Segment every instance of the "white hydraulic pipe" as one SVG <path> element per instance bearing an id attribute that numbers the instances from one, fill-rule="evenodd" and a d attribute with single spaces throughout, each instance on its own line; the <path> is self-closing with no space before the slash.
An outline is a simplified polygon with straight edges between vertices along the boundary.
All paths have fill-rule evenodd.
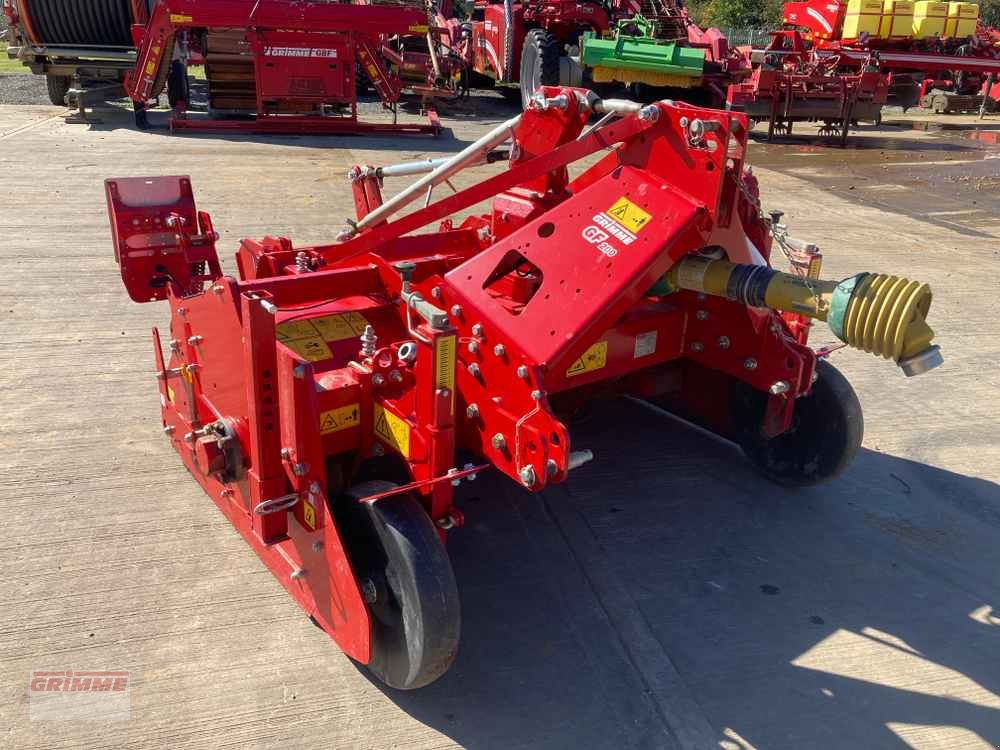
<path id="1" fill-rule="evenodd" d="M 458 172 L 484 158 L 496 146 L 514 136 L 512 132 L 520 122 L 521 114 L 506 121 L 455 155 L 446 159 L 423 177 L 417 180 L 367 215 L 343 233 L 344 238 L 352 236 L 362 230 L 379 223 L 402 208 L 420 198 L 428 189 L 444 182 Z"/>

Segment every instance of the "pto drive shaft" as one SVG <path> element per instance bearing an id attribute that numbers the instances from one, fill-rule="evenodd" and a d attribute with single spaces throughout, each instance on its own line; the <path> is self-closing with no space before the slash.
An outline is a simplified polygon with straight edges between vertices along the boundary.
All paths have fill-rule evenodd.
<path id="1" fill-rule="evenodd" d="M 932 298 L 930 286 L 891 275 L 862 273 L 838 282 L 815 279 L 777 271 L 766 266 L 739 264 L 697 256 L 688 256 L 673 266 L 667 274 L 668 286 L 724 297 L 751 306 L 790 312 L 825 321 L 837 337 L 848 345 L 895 361 L 907 376 L 918 375 L 940 365 L 943 360 L 939 347 L 931 343 L 934 333 L 925 320 Z"/>

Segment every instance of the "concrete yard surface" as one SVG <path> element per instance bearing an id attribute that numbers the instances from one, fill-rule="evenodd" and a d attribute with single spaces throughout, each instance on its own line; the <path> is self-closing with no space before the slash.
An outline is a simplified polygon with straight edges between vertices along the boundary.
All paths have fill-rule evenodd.
<path id="1" fill-rule="evenodd" d="M 929 281 L 935 294 L 930 317 L 946 362 L 932 373 L 908 380 L 892 364 L 858 352 L 839 350 L 831 359 L 851 380 L 865 408 L 865 445 L 848 472 L 828 485 L 800 491 L 782 490 L 760 479 L 735 447 L 633 401 L 600 403 L 571 427 L 574 445 L 597 456 L 566 483 L 533 497 L 493 471 L 462 487 L 459 502 L 467 521 L 448 541 L 464 607 L 461 650 L 452 671 L 424 690 L 401 692 L 379 687 L 312 624 L 191 478 L 161 433 L 149 328 L 167 323 L 167 305 L 130 303 L 114 262 L 103 191 L 105 177 L 189 173 L 200 209 L 211 211 L 227 271 L 240 236 L 288 235 L 298 244 L 330 240 L 354 210 L 345 174 L 352 164 L 382 164 L 452 153 L 513 113 L 491 98 L 443 120 L 453 133 L 445 138 L 218 138 L 135 131 L 125 111 L 103 113 L 99 124 L 80 123 L 59 108 L 0 106 L 1 231 L 0 262 L 0 513 L 0 747 L 20 750 L 114 748 L 518 748 L 794 750 L 967 750 L 1000 747 L 1000 197 L 1000 152 L 994 130 L 861 129 L 848 150 L 830 149 L 806 130 L 785 144 L 754 143 L 750 154 L 766 208 L 781 208 L 794 235 L 820 244 L 829 278 L 870 269 Z M 122 670 L 129 678 L 123 716 L 46 720 L 28 686 L 34 671 Z M 457 188 L 501 167 L 462 173 Z M 812 337 L 817 346 L 834 338 L 821 324 Z"/>

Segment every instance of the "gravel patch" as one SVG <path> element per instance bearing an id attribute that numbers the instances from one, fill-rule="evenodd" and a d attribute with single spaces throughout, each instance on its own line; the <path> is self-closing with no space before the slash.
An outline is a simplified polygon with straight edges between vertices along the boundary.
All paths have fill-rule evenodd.
<path id="1" fill-rule="evenodd" d="M 0 75 L 0 104 L 7 105 L 40 104 L 49 104 L 45 80 L 43 76 L 28 74 L 12 74 L 10 75 Z"/>

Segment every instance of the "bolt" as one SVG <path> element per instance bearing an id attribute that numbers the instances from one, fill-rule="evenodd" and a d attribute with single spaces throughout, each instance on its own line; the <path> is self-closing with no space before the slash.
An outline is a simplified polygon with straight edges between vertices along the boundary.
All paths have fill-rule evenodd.
<path id="1" fill-rule="evenodd" d="M 224 488 L 220 493 L 220 497 L 225 498 L 232 496 L 234 493 L 232 489 L 228 488 Z"/>
<path id="2" fill-rule="evenodd" d="M 505 356 L 506 352 L 505 348 L 503 344 L 498 343 L 494 347 L 493 352 L 497 357 L 501 357 Z"/>
<path id="3" fill-rule="evenodd" d="M 305 476 L 308 472 L 308 464 L 302 463 L 295 463 L 292 467 L 293 474 L 296 476 Z"/>
<path id="4" fill-rule="evenodd" d="M 451 393 L 449 389 L 444 388 L 436 390 L 436 394 L 440 399 L 447 399 L 451 397 Z"/>
<path id="5" fill-rule="evenodd" d="M 483 337 L 483 327 L 481 323 L 477 323 L 472 326 L 472 334 L 477 337 Z"/>
<path id="6" fill-rule="evenodd" d="M 790 384 L 786 381 L 782 380 L 776 382 L 770 386 L 769 391 L 772 395 L 779 395 L 788 392 L 790 389 Z"/>
<path id="7" fill-rule="evenodd" d="M 314 552 L 320 552 L 323 547 L 323 543 L 321 540 L 317 540 L 312 543 L 311 547 Z"/>
<path id="8" fill-rule="evenodd" d="M 186 315 L 186 311 L 184 307 L 181 307 L 177 308 L 177 315 L 181 317 L 183 317 Z"/>
<path id="9" fill-rule="evenodd" d="M 305 572 L 303 569 L 297 568 L 290 574 L 291 580 L 297 580 L 302 578 L 305 576 Z"/>
<path id="10" fill-rule="evenodd" d="M 705 346 L 700 342 L 696 341 L 691 344 L 691 350 L 694 352 L 702 352 Z"/>
<path id="11" fill-rule="evenodd" d="M 743 363 L 744 368 L 751 371 L 757 369 L 758 364 L 756 359 L 752 358 L 746 358 Z"/>
<path id="12" fill-rule="evenodd" d="M 175 431 L 175 427 L 172 425 L 167 425 L 163 427 L 163 432 L 168 435 L 170 435 Z"/>
<path id="13" fill-rule="evenodd" d="M 477 404 L 473 403 L 467 406 L 466 413 L 467 417 L 471 419 L 477 418 L 479 416 L 480 412 Z"/>
<path id="14" fill-rule="evenodd" d="M 375 373 L 372 377 L 372 381 L 375 386 L 381 386 L 385 383 L 385 379 L 383 375 L 379 373 Z"/>
<path id="15" fill-rule="evenodd" d="M 481 371 L 479 365 L 476 363 L 470 363 L 467 368 L 469 373 L 474 377 L 479 378 Z"/>
<path id="16" fill-rule="evenodd" d="M 442 289 L 438 286 L 436 286 L 431 289 L 431 296 L 435 299 L 441 300 L 440 299 L 442 295 Z"/>
<path id="17" fill-rule="evenodd" d="M 404 379 L 400 371 L 396 369 L 390 371 L 389 377 L 391 382 L 398 383 Z"/>
<path id="18" fill-rule="evenodd" d="M 523 484 L 529 488 L 535 485 L 536 481 L 536 476 L 533 467 L 529 465 L 522 468 L 519 472 L 519 476 Z"/>
<path id="19" fill-rule="evenodd" d="M 292 454 L 292 450 L 286 447 L 281 449 L 280 455 L 283 460 L 287 461 L 291 459 Z"/>
<path id="20" fill-rule="evenodd" d="M 493 447 L 497 450 L 504 450 L 506 446 L 506 439 L 502 433 L 496 433 L 492 438 L 492 443 Z"/>
<path id="21" fill-rule="evenodd" d="M 313 494 L 318 494 L 321 490 L 319 483 L 314 481 L 309 484 L 309 492 Z"/>
<path id="22" fill-rule="evenodd" d="M 527 380 L 529 375 L 529 371 L 526 365 L 521 365 L 517 368 L 516 373 L 519 378 Z"/>
<path id="23" fill-rule="evenodd" d="M 456 479 L 452 479 L 451 482 L 452 486 L 459 486 L 461 483 L 461 477 Z M 460 471 L 456 468 L 452 468 L 447 471 L 447 475 L 453 475 L 458 473 Z"/>
<path id="24" fill-rule="evenodd" d="M 462 307 L 456 304 L 452 306 L 450 311 L 452 316 L 459 318 L 461 318 L 462 314 Z"/>
<path id="25" fill-rule="evenodd" d="M 183 437 L 184 442 L 194 442 L 195 436 L 193 432 L 186 432 Z"/>
<path id="26" fill-rule="evenodd" d="M 659 119 L 660 111 L 655 105 L 649 105 L 642 108 L 639 113 L 639 118 L 644 121 L 651 122 L 655 122 Z"/>
<path id="27" fill-rule="evenodd" d="M 222 284 L 216 284 L 211 287 L 211 291 L 216 294 L 220 295 L 224 292 L 225 288 Z"/>
<path id="28" fill-rule="evenodd" d="M 689 123 L 689 119 L 683 116 L 679 119 L 679 123 L 681 127 L 686 128 L 688 127 Z"/>
<path id="29" fill-rule="evenodd" d="M 709 318 L 709 314 L 707 310 L 698 310 L 696 313 L 696 318 L 701 321 L 707 320 Z"/>
<path id="30" fill-rule="evenodd" d="M 707 299 L 707 295 L 704 293 L 698 293 L 697 296 L 697 300 L 700 301 L 704 301 Z"/>
<path id="31" fill-rule="evenodd" d="M 726 336 L 720 336 L 717 340 L 717 344 L 719 348 L 724 349 L 728 349 L 730 346 L 730 339 Z"/>
<path id="32" fill-rule="evenodd" d="M 544 395 L 541 390 L 533 390 L 531 393 L 531 398 L 536 401 L 540 401 Z"/>
<path id="33" fill-rule="evenodd" d="M 365 602 L 372 605 L 377 599 L 377 589 L 374 583 L 371 579 L 365 579 L 361 585 L 361 591 Z"/>
<path id="34" fill-rule="evenodd" d="M 479 348 L 478 342 L 473 340 L 469 342 L 467 348 L 470 353 L 476 353 Z"/>
<path id="35" fill-rule="evenodd" d="M 558 472 L 558 463 L 553 459 L 548 459 L 546 462 L 546 472 L 549 477 L 555 476 Z"/>
<path id="36" fill-rule="evenodd" d="M 383 446 L 379 443 L 373 443 L 373 455 L 380 457 L 385 455 L 385 450 Z"/>
<path id="37" fill-rule="evenodd" d="M 371 325 L 367 325 L 360 339 L 362 345 L 361 348 L 361 354 L 365 357 L 370 357 L 374 355 L 377 343 L 378 340 L 374 329 Z"/>
<path id="38" fill-rule="evenodd" d="M 171 339 L 169 343 L 170 350 L 175 353 L 180 353 L 180 342 L 175 339 Z"/>
<path id="39" fill-rule="evenodd" d="M 300 379 L 304 378 L 305 372 L 305 368 L 302 364 L 293 366 L 293 378 Z"/>

